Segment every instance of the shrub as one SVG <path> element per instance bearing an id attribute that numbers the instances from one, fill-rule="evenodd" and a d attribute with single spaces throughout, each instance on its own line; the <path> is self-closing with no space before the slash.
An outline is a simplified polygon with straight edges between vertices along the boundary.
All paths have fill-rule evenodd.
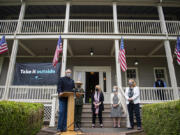
<path id="1" fill-rule="evenodd" d="M 180 135 L 180 100 L 176 101 L 174 101 L 170 102 L 153 104 L 145 105 L 143 106 L 142 111 L 142 115 L 144 131 L 145 131 L 147 135 Z"/>
<path id="2" fill-rule="evenodd" d="M 4 101 L 0 101 L 0 135 L 34 135 L 41 129 L 43 122 L 43 111 L 44 109 L 42 104 L 36 103 L 24 103 L 20 102 Z"/>

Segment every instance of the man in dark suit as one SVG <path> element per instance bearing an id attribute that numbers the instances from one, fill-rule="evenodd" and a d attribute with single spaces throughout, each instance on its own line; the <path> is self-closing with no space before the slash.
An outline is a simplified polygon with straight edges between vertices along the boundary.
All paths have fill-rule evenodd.
<path id="1" fill-rule="evenodd" d="M 74 90 L 72 89 L 75 88 L 74 80 L 71 79 L 72 71 L 69 69 L 68 68 L 65 72 L 65 76 L 64 77 L 60 77 L 58 81 L 57 89 L 59 100 L 59 111 L 58 126 L 57 128 L 58 132 L 65 132 L 67 127 L 67 106 L 68 98 L 66 97 L 62 97 L 63 92 L 66 92 Z"/>
<path id="2" fill-rule="evenodd" d="M 160 79 L 162 78 L 157 78 L 157 80 L 154 84 L 154 87 L 159 88 L 166 87 L 166 83 L 162 80 Z M 163 89 L 157 89 L 157 95 L 159 100 L 165 100 L 165 94 Z"/>

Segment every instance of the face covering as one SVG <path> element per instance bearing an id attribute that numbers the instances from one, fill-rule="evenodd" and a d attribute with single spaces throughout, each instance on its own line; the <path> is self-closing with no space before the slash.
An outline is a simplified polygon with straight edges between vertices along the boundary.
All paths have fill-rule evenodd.
<path id="1" fill-rule="evenodd" d="M 129 82 L 129 86 L 133 86 L 133 82 Z"/>
<path id="2" fill-rule="evenodd" d="M 70 78 L 71 77 L 71 73 L 67 73 L 66 76 Z"/>
<path id="3" fill-rule="evenodd" d="M 117 90 L 115 89 L 113 89 L 113 92 L 117 92 Z"/>

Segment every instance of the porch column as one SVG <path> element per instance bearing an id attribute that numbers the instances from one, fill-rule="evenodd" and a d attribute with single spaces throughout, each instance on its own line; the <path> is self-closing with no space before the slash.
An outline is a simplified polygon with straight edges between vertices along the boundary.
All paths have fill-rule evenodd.
<path id="1" fill-rule="evenodd" d="M 9 87 L 11 84 L 13 79 L 14 71 L 16 60 L 17 53 L 18 49 L 18 45 L 19 41 L 20 40 L 16 39 L 16 34 L 19 30 L 20 31 L 22 25 L 22 21 L 24 17 L 25 11 L 25 7 L 26 5 L 24 1 L 22 1 L 21 9 L 20 12 L 17 26 L 16 31 L 14 35 L 14 39 L 13 46 L 10 59 L 8 70 L 7 75 L 5 86 L 5 90 L 3 96 L 3 100 L 7 100 L 8 99 Z"/>
<path id="2" fill-rule="evenodd" d="M 170 43 L 168 39 L 168 34 L 166 25 L 165 20 L 164 14 L 163 11 L 162 6 L 158 6 L 157 8 L 158 10 L 159 18 L 161 23 L 161 27 L 163 34 L 165 34 L 167 38 L 166 39 L 165 41 L 164 39 L 164 46 L 166 54 L 167 61 L 169 72 L 171 83 L 172 88 L 173 86 L 174 93 L 174 97 L 175 99 L 179 99 L 178 89 L 177 86 L 177 82 L 174 68 L 172 55 L 171 52 Z"/>
<path id="3" fill-rule="evenodd" d="M 62 60 L 61 73 L 61 77 L 64 77 L 65 75 L 66 66 L 67 56 L 67 46 L 68 40 L 66 39 L 64 39 L 63 46 L 63 53 Z"/>
<path id="4" fill-rule="evenodd" d="M 116 70 L 117 82 L 117 86 L 120 88 L 122 88 L 122 80 L 120 67 L 120 63 L 118 61 L 119 45 L 119 40 L 115 40 L 114 42 L 115 48 L 115 52 L 116 66 Z M 113 2 L 113 14 L 114 28 L 114 33 L 117 34 L 118 34 L 118 30 L 117 17 L 117 6 L 116 2 Z"/>
<path id="5" fill-rule="evenodd" d="M 63 54 L 62 58 L 61 71 L 61 77 L 65 76 L 66 65 L 67 57 L 67 51 L 68 39 L 64 39 L 63 46 Z M 66 11 L 65 18 L 64 29 L 64 33 L 68 33 L 69 21 L 70 8 L 70 4 L 69 0 L 66 4 Z"/>

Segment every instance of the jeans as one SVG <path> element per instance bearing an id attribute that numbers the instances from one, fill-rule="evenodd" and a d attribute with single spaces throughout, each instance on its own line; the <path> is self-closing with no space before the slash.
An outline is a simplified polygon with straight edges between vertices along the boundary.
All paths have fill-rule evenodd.
<path id="1" fill-rule="evenodd" d="M 137 127 L 141 127 L 141 123 L 140 112 L 140 105 L 139 104 L 129 103 L 128 106 L 128 110 L 129 114 L 130 124 L 133 129 L 134 125 L 134 116 L 133 112 L 135 112 L 136 119 L 137 123 Z"/>
<path id="2" fill-rule="evenodd" d="M 67 100 L 65 99 L 66 100 L 62 99 L 64 100 L 59 100 L 59 114 L 58 121 L 58 125 L 57 129 L 62 131 L 66 131 L 67 125 Z"/>

